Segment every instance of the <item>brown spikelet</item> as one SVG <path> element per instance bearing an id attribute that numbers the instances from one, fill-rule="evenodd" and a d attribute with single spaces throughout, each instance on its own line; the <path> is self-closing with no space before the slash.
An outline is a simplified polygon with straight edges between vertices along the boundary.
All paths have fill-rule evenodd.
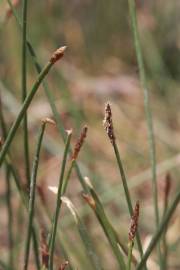
<path id="1" fill-rule="evenodd" d="M 139 201 L 137 201 L 135 206 L 133 214 L 131 218 L 129 233 L 129 241 L 133 242 L 135 237 L 138 225 L 139 213 Z"/>
<path id="2" fill-rule="evenodd" d="M 111 142 L 112 144 L 115 140 L 114 130 L 113 128 L 112 115 L 111 108 L 109 103 L 108 102 L 105 106 L 105 114 L 103 122 L 103 125 Z"/>
<path id="3" fill-rule="evenodd" d="M 46 236 L 44 230 L 42 230 L 41 233 L 41 255 L 42 265 L 46 267 L 44 268 L 48 268 L 49 257 L 48 246 L 46 240 Z"/>
<path id="4" fill-rule="evenodd" d="M 65 46 L 61 46 L 63 47 L 58 48 L 52 55 L 50 59 L 50 62 L 53 64 L 57 62 L 58 60 L 62 58 L 67 47 Z"/>
<path id="5" fill-rule="evenodd" d="M 65 269 L 69 264 L 68 260 L 67 262 L 66 260 L 64 263 L 63 262 L 59 268 L 59 270 L 65 270 Z"/>
<path id="6" fill-rule="evenodd" d="M 96 206 L 96 204 L 93 198 L 91 198 L 93 197 L 88 194 L 84 193 L 82 193 L 82 195 L 83 199 L 87 202 L 92 209 L 95 210 Z"/>
<path id="7" fill-rule="evenodd" d="M 84 126 L 81 133 L 79 138 L 76 143 L 74 149 L 72 156 L 72 160 L 76 160 L 83 144 L 85 139 L 87 135 L 87 130 L 88 130 L 87 126 Z"/>

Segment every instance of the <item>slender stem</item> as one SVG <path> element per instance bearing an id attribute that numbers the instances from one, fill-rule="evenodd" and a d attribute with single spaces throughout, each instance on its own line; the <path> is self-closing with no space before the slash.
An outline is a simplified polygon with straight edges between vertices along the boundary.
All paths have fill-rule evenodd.
<path id="1" fill-rule="evenodd" d="M 135 242 L 131 241 L 128 246 L 128 259 L 127 266 L 127 270 L 131 270 L 132 255 L 132 252 L 134 243 Z"/>
<path id="2" fill-rule="evenodd" d="M 11 198 L 11 185 L 10 178 L 11 172 L 10 168 L 8 164 L 6 164 L 6 195 L 7 201 L 6 199 L 7 204 L 8 222 L 8 233 L 9 251 L 9 264 L 12 269 L 14 265 L 13 246 L 14 248 L 13 230 L 13 212 Z M 6 124 L 4 118 L 2 107 L 1 96 L 0 99 L 0 123 L 4 140 L 6 139 L 7 133 Z"/>
<path id="3" fill-rule="evenodd" d="M 11 161 L 11 159 L 7 153 L 7 156 L 5 160 L 6 164 L 7 165 L 8 165 L 15 182 L 16 186 L 23 204 L 28 212 L 28 201 L 27 194 L 23 192 L 21 187 L 19 179 L 21 179 L 20 178 L 17 171 L 14 167 Z M 40 268 L 39 251 L 38 243 L 37 238 L 35 227 L 33 226 L 32 230 L 33 244 L 34 248 L 34 252 L 36 264 L 37 269 L 39 270 Z"/>
<path id="4" fill-rule="evenodd" d="M 66 137 L 66 134 L 64 126 L 57 109 L 55 103 L 54 104 L 54 99 L 51 91 L 49 90 L 48 85 L 44 80 L 42 83 L 45 93 L 47 97 L 53 113 L 54 117 L 56 121 L 58 130 L 65 144 Z M 40 63 L 39 65 L 38 60 L 35 52 L 29 40 L 26 40 L 29 52 L 33 60 L 37 73 L 40 73 L 42 69 Z M 83 190 L 87 192 L 87 187 L 85 183 L 84 184 L 84 179 L 81 173 L 81 171 L 79 167 L 77 162 L 75 160 L 75 167 L 77 175 L 81 184 L 83 188 Z M 22 24 L 17 14 L 15 9 L 10 0 L 7 0 L 8 3 L 11 8 L 13 13 L 20 28 L 21 30 L 22 28 Z"/>
<path id="5" fill-rule="evenodd" d="M 27 96 L 23 103 L 23 104 L 17 117 L 9 132 L 8 131 L 8 135 L 3 145 L 2 149 L 0 153 L 0 168 L 4 160 L 6 153 L 7 153 L 11 143 L 21 122 L 21 121 L 24 116 L 24 114 L 27 110 L 31 102 L 41 83 L 49 71 L 53 64 L 50 60 L 43 69 L 39 75 L 30 92 Z"/>
<path id="6" fill-rule="evenodd" d="M 22 269 L 27 270 L 28 266 L 29 256 L 30 246 L 30 242 L 32 233 L 33 223 L 34 211 L 35 199 L 36 181 L 38 168 L 39 162 L 40 152 L 41 146 L 46 124 L 46 123 L 44 120 L 40 129 L 38 139 L 36 151 L 34 159 L 32 172 L 30 184 L 30 193 L 29 206 L 29 210 L 28 225 L 26 243 L 25 249 L 24 268 Z"/>
<path id="7" fill-rule="evenodd" d="M 177 206 L 180 201 L 180 191 L 179 191 L 176 196 L 171 205 L 167 211 L 165 215 L 156 232 L 151 240 L 151 241 L 139 264 L 136 269 L 137 270 L 141 270 L 145 264 L 153 249 L 155 247 L 167 226 Z"/>
<path id="8" fill-rule="evenodd" d="M 22 26 L 22 101 L 23 103 L 25 99 L 27 94 L 27 60 L 26 62 L 27 56 L 27 49 L 26 45 L 27 33 L 27 6 L 28 2 L 29 1 L 25 0 L 23 2 L 23 7 Z M 26 177 L 28 185 L 29 187 L 30 181 L 30 167 L 29 152 L 29 148 L 28 129 L 28 123 L 27 112 L 25 112 L 24 115 L 23 123 L 24 149 L 25 166 L 26 170 Z"/>
<path id="9" fill-rule="evenodd" d="M 63 196 L 66 191 L 68 182 L 72 172 L 73 168 L 75 164 L 75 160 L 73 160 L 75 159 L 71 160 L 70 166 L 68 170 L 68 172 L 63 182 L 62 190 L 62 194 Z"/>
<path id="10" fill-rule="evenodd" d="M 130 195 L 129 191 L 125 174 L 122 163 L 119 151 L 115 139 L 112 144 L 113 144 L 113 146 L 115 154 L 117 160 L 118 166 L 122 180 L 124 190 L 126 199 L 128 206 L 128 208 L 130 216 L 131 217 L 133 213 L 133 209 Z M 139 251 L 141 256 L 142 256 L 143 252 L 142 246 L 138 230 L 136 234 L 136 239 Z"/>
<path id="11" fill-rule="evenodd" d="M 62 166 L 60 175 L 58 189 L 56 207 L 55 214 L 54 218 L 53 223 L 50 246 L 49 262 L 49 266 L 48 268 L 49 270 L 53 270 L 53 258 L 55 246 L 55 241 L 57 229 L 58 220 L 60 209 L 61 203 L 62 189 L 64 176 L 68 153 L 71 139 L 72 132 L 69 132 L 68 135 L 66 142 L 65 148 L 63 156 Z"/>
<path id="12" fill-rule="evenodd" d="M 153 197 L 155 216 L 156 227 L 158 227 L 159 223 L 159 219 L 158 198 L 157 180 L 156 173 L 156 151 L 154 134 L 153 125 L 152 115 L 151 110 L 149 98 L 149 92 L 148 90 L 146 74 L 144 64 L 140 39 L 137 20 L 136 11 L 135 1 L 133 0 L 128 0 L 129 6 L 129 12 L 131 20 L 134 43 L 137 59 L 139 70 L 140 80 L 144 95 L 144 104 L 146 117 L 148 132 L 149 150 L 151 163 L 152 173 L 152 183 Z M 160 248 L 160 243 L 158 246 L 158 253 L 161 269 L 163 269 L 162 266 L 162 258 Z"/>
<path id="13" fill-rule="evenodd" d="M 13 233 L 13 212 L 11 198 L 11 185 L 10 178 L 11 174 L 9 166 L 7 164 L 6 169 L 6 176 L 7 192 L 6 196 L 7 200 L 8 218 L 8 228 L 9 252 L 9 263 L 10 267 L 14 268 L 14 261 L 13 250 L 14 246 Z"/>

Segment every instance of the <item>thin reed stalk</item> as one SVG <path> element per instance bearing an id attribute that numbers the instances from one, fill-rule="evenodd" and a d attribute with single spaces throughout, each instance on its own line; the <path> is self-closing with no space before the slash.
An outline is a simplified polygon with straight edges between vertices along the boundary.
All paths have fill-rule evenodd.
<path id="1" fill-rule="evenodd" d="M 28 225 L 26 241 L 25 249 L 24 266 L 23 270 L 27 270 L 28 266 L 29 258 L 30 244 L 32 232 L 33 224 L 34 210 L 35 202 L 35 198 L 36 184 L 37 174 L 39 163 L 40 153 L 43 137 L 44 134 L 47 121 L 43 121 L 39 132 L 36 150 L 34 159 L 33 164 L 31 179 L 30 184 L 30 191 L 29 206 L 28 213 L 29 211 L 28 221 Z"/>
<path id="2" fill-rule="evenodd" d="M 103 269 L 99 260 L 99 258 L 97 254 L 96 253 L 95 248 L 87 230 L 84 223 L 83 222 L 79 216 L 75 207 L 73 204 L 67 197 L 63 196 L 62 195 L 61 199 L 63 203 L 65 203 L 70 211 L 71 212 L 76 224 L 82 241 L 85 247 L 88 257 L 89 258 L 92 265 L 93 269 L 100 270 L 102 270 Z"/>
<path id="3" fill-rule="evenodd" d="M 117 260 L 120 269 L 125 269 L 125 264 L 123 255 L 121 251 L 122 250 L 127 256 L 128 252 L 128 251 L 126 247 L 120 240 L 116 232 L 111 224 L 108 219 L 104 211 L 104 209 L 92 185 L 90 182 L 89 178 L 85 177 L 85 181 L 87 185 L 88 189 L 88 194 L 83 194 L 83 197 L 85 200 L 87 202 L 94 212 L 98 220 L 101 225 L 106 236 L 112 248 L 112 250 Z M 136 263 L 136 262 L 133 257 L 133 262 Z"/>
<path id="4" fill-rule="evenodd" d="M 10 167 L 7 163 L 6 166 L 6 178 L 5 176 L 6 184 L 6 202 L 7 206 L 8 224 L 8 235 L 9 253 L 9 266 L 13 268 L 14 264 L 14 257 L 13 250 L 14 246 L 13 227 L 13 213 L 11 197 L 11 183 L 10 179 L 11 173 Z M 7 133 L 6 124 L 4 118 L 2 106 L 1 97 L 0 98 L 0 123 L 3 136 L 4 141 L 6 139 Z M 0 144 L 0 148 L 1 150 L 1 146 Z"/>
<path id="5" fill-rule="evenodd" d="M 22 189 L 21 185 L 20 184 L 20 177 L 11 160 L 10 154 L 7 154 L 6 158 L 5 156 L 5 161 L 8 172 L 10 172 L 14 179 L 16 187 L 18 191 L 23 204 L 25 205 L 26 209 L 28 209 L 28 198 L 26 197 L 27 195 Z M 35 259 L 37 269 L 40 269 L 40 264 L 39 257 L 37 237 L 34 228 L 33 229 L 33 243 Z M 2 110 L 1 101 L 0 99 L 0 119 L 3 135 L 5 138 L 7 133 L 6 125 L 4 119 L 4 118 Z M 9 241 L 12 243 L 13 239 L 12 238 L 12 228 L 10 228 L 11 225 L 12 227 L 12 221 L 9 221 Z M 10 254 L 11 262 L 12 266 L 13 264 L 13 260 L 12 262 L 13 256 L 13 254 Z M 10 209 L 10 204 L 8 208 L 9 210 L 9 219 L 10 218 L 11 220 L 10 216 L 12 216 L 10 213 L 10 211 L 13 212 Z M 14 249 L 10 249 L 10 252 L 14 251 L 12 250 Z M 11 190 L 7 191 L 10 192 L 10 191 Z M 11 233 L 10 231 L 11 229 Z"/>
<path id="6" fill-rule="evenodd" d="M 53 258 L 55 246 L 55 241 L 56 237 L 57 227 L 59 215 L 61 204 L 62 189 L 64 176 L 67 159 L 69 149 L 72 133 L 72 131 L 68 131 L 68 134 L 65 146 L 65 150 L 64 151 L 62 164 L 60 176 L 59 181 L 58 189 L 56 206 L 55 215 L 53 220 L 51 238 L 50 244 L 49 259 L 49 264 L 48 268 L 49 270 L 53 270 Z"/>
<path id="7" fill-rule="evenodd" d="M 54 102 L 54 98 L 52 93 L 49 89 L 48 85 L 44 80 L 42 83 L 43 88 L 48 99 L 50 106 L 56 122 L 59 133 L 61 136 L 65 144 L 66 138 L 66 132 L 59 114 L 55 104 Z M 41 73 L 42 69 L 40 63 L 39 65 L 38 59 L 34 50 L 31 44 L 29 39 L 27 40 L 27 44 L 29 51 L 29 52 L 33 60 L 34 65 L 38 74 Z M 84 184 L 84 179 L 83 177 L 80 169 L 77 162 L 75 160 L 75 167 L 78 178 L 83 188 L 83 190 L 87 192 L 87 187 L 85 183 Z M 18 16 L 15 9 L 10 0 L 7 0 L 8 3 L 12 11 L 21 30 L 22 30 L 22 23 L 18 17 Z M 70 154 L 72 153 L 71 148 L 69 150 Z"/>
<path id="8" fill-rule="evenodd" d="M 144 266 L 151 253 L 163 234 L 165 229 L 166 229 L 169 222 L 173 214 L 176 209 L 177 206 L 180 201 L 180 190 L 176 195 L 174 199 L 166 213 L 163 219 L 160 224 L 151 240 L 151 241 L 148 247 L 141 260 L 136 269 L 136 270 L 140 270 L 143 269 Z"/>
<path id="9" fill-rule="evenodd" d="M 105 116 L 103 122 L 104 127 L 112 145 L 115 155 L 117 161 L 118 167 L 122 181 L 125 195 L 127 203 L 130 216 L 134 215 L 133 214 L 133 210 L 132 203 L 128 186 L 126 177 L 121 159 L 117 144 L 116 143 L 116 138 L 114 132 L 112 117 L 112 113 L 110 104 L 108 102 L 105 107 Z M 136 239 L 140 255 L 142 256 L 143 252 L 140 236 L 138 230 L 136 234 Z"/>
<path id="10" fill-rule="evenodd" d="M 134 243 L 135 242 L 131 241 L 128 246 L 128 260 L 126 269 L 129 270 L 131 270 L 132 254 Z"/>
<path id="11" fill-rule="evenodd" d="M 128 0 L 129 7 L 129 11 L 131 22 L 133 35 L 134 45 L 136 53 L 137 60 L 139 71 L 141 85 L 143 90 L 144 98 L 144 104 L 148 133 L 149 151 L 151 164 L 152 172 L 152 184 L 153 198 L 155 217 L 156 227 L 158 227 L 159 223 L 159 218 L 158 197 L 157 181 L 156 172 L 156 151 L 154 133 L 153 126 L 153 122 L 151 108 L 149 98 L 149 92 L 148 88 L 146 75 L 144 63 L 142 51 L 138 27 L 137 19 L 135 1 L 133 0 Z M 162 265 L 162 259 L 160 247 L 160 243 L 158 246 L 158 250 L 159 262 L 162 270 L 163 270 Z"/>
<path id="12" fill-rule="evenodd" d="M 164 195 L 163 216 L 164 217 L 167 211 L 169 203 L 169 197 L 171 186 L 171 181 L 172 181 L 171 177 L 169 173 L 167 173 L 166 176 L 165 180 Z M 169 269 L 168 268 L 168 246 L 166 237 L 167 229 L 168 228 L 165 228 L 162 239 L 163 253 L 163 270 Z"/>
<path id="13" fill-rule="evenodd" d="M 43 69 L 39 75 L 32 88 L 30 92 L 27 96 L 14 123 L 12 126 L 4 143 L 2 149 L 0 153 L 0 168 L 4 160 L 4 158 L 7 152 L 19 126 L 24 116 L 24 114 L 27 110 L 31 102 L 39 87 L 41 83 L 48 73 L 52 67 L 64 54 L 66 47 L 61 47 L 53 53 L 50 59 Z"/>
<path id="14" fill-rule="evenodd" d="M 26 97 L 27 93 L 27 48 L 26 44 L 27 34 L 27 12 L 28 0 L 23 0 L 22 20 L 22 51 L 21 49 L 22 55 L 22 80 L 21 84 L 22 90 L 22 103 L 23 103 Z M 28 129 L 28 119 L 27 112 L 24 113 L 23 124 L 23 132 L 24 148 L 23 146 L 24 151 L 25 169 L 26 174 L 26 178 L 28 186 L 29 186 L 30 182 L 30 168 L 29 149 Z"/>

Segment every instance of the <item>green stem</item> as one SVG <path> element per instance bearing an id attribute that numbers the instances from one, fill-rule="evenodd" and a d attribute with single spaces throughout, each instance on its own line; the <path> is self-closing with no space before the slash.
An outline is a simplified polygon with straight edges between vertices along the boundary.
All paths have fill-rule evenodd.
<path id="1" fill-rule="evenodd" d="M 136 11 L 135 1 L 133 0 L 128 0 L 129 6 L 129 12 L 131 20 L 134 42 L 139 70 L 140 76 L 140 80 L 144 95 L 144 104 L 146 117 L 148 132 L 149 149 L 152 171 L 152 182 L 153 198 L 155 215 L 156 227 L 158 227 L 159 223 L 159 219 L 158 198 L 157 180 L 156 173 L 156 154 L 155 141 L 153 127 L 153 123 L 151 109 L 150 105 L 148 88 L 147 83 L 146 74 L 144 64 L 140 39 L 137 20 Z M 158 252 L 160 264 L 162 270 L 162 258 L 161 256 L 160 245 L 158 245 Z"/>
<path id="2" fill-rule="evenodd" d="M 44 80 L 42 84 L 44 89 L 44 90 L 47 97 L 53 113 L 54 117 L 56 121 L 58 130 L 65 144 L 66 137 L 66 133 L 65 130 L 63 126 L 63 123 L 61 119 L 57 109 L 55 105 L 54 100 L 52 93 L 49 89 L 47 84 Z M 29 51 L 30 54 L 33 60 L 37 73 L 41 73 L 42 68 L 38 62 L 38 60 L 34 50 L 29 40 L 27 40 L 27 44 Z M 82 175 L 79 167 L 76 161 L 75 163 L 75 167 L 77 175 L 81 184 L 83 188 L 83 190 L 87 192 L 87 187 L 85 183 L 84 184 L 84 179 Z M 11 8 L 13 13 L 20 28 L 21 30 L 22 28 L 22 24 L 18 17 L 17 13 L 10 0 L 7 0 L 8 3 Z M 70 152 L 71 154 L 71 151 Z"/>
<path id="3" fill-rule="evenodd" d="M 128 246 L 128 259 L 127 266 L 127 270 L 131 270 L 132 255 L 132 252 L 134 243 L 135 242 L 131 241 Z"/>
<path id="4" fill-rule="evenodd" d="M 119 169 L 122 181 L 124 190 L 127 203 L 130 216 L 131 217 L 133 213 L 133 209 L 130 195 L 127 183 L 127 181 L 123 167 L 119 151 L 116 143 L 114 139 L 113 144 L 113 146 Z M 138 230 L 136 234 L 136 239 L 139 251 L 141 256 L 143 255 L 143 251 L 141 242 Z"/>
<path id="5" fill-rule="evenodd" d="M 14 265 L 13 250 L 14 245 L 13 232 L 13 212 L 11 198 L 11 185 L 10 178 L 11 172 L 10 168 L 8 164 L 6 164 L 6 195 L 7 201 L 6 199 L 7 204 L 8 220 L 8 233 L 9 251 L 9 264 L 12 269 Z M 0 99 L 0 121 L 3 137 L 5 141 L 7 134 L 6 124 L 4 118 L 2 107 L 1 96 Z"/>
<path id="6" fill-rule="evenodd" d="M 22 101 L 23 103 L 25 99 L 27 94 L 27 51 L 26 47 L 27 31 L 27 0 L 25 0 L 23 1 L 23 5 L 22 32 Z M 27 112 L 25 112 L 24 115 L 23 123 L 24 141 L 24 156 L 25 160 L 26 176 L 27 182 L 29 187 L 30 181 L 30 167 L 29 152 L 29 148 L 28 129 L 28 123 Z"/>
<path id="7" fill-rule="evenodd" d="M 28 266 L 29 256 L 30 246 L 30 242 L 32 233 L 33 223 L 34 211 L 35 199 L 36 183 L 38 167 L 39 163 L 40 153 L 41 146 L 46 124 L 45 120 L 42 124 L 39 134 L 38 139 L 36 151 L 33 164 L 32 174 L 30 184 L 30 193 L 29 206 L 29 210 L 28 225 L 26 242 L 25 251 L 24 268 L 22 269 L 27 270 Z"/>
<path id="8" fill-rule="evenodd" d="M 151 240 L 151 241 L 139 264 L 136 269 L 137 270 L 141 270 L 145 264 L 153 249 L 155 247 L 167 226 L 177 206 L 180 201 L 180 191 L 179 191 L 176 196 L 171 205 L 167 211 L 165 215 L 156 232 Z"/>
<path id="9" fill-rule="evenodd" d="M 109 221 L 104 211 L 104 209 L 92 185 L 88 182 L 87 183 L 88 189 L 95 203 L 95 204 L 93 207 L 90 205 L 94 212 L 98 220 L 101 225 L 104 232 L 111 246 L 113 252 L 117 260 L 120 269 L 125 269 L 125 264 L 123 255 L 121 251 L 122 249 L 124 253 L 127 254 L 127 252 L 126 248 L 122 243 L 117 235 L 117 234 L 113 227 Z"/>
<path id="10" fill-rule="evenodd" d="M 63 182 L 64 176 L 68 153 L 71 139 L 72 132 L 69 132 L 66 142 L 65 148 L 63 156 L 62 166 L 60 175 L 58 189 L 56 206 L 55 215 L 53 220 L 53 224 L 51 238 L 50 246 L 49 261 L 49 265 L 48 269 L 51 270 L 53 270 L 53 258 L 55 246 L 55 241 L 57 229 L 58 220 L 61 204 L 62 203 L 61 201 Z"/>
<path id="11" fill-rule="evenodd" d="M 8 131 L 8 135 L 3 145 L 2 149 L 0 153 L 0 168 L 4 160 L 6 153 L 7 153 L 11 143 L 21 122 L 21 121 L 24 116 L 24 114 L 27 110 L 31 102 L 41 83 L 53 65 L 53 64 L 50 60 L 43 69 L 39 75 L 30 92 L 27 96 L 23 103 L 23 104 L 17 117 L 9 132 Z"/>

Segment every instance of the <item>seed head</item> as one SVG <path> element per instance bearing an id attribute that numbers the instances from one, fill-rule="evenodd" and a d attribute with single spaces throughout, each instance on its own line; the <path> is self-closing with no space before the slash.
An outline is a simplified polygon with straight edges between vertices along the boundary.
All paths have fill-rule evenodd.
<path id="1" fill-rule="evenodd" d="M 105 106 L 105 114 L 103 122 L 103 125 L 111 142 L 112 144 L 115 140 L 114 130 L 113 128 L 112 115 L 111 108 L 109 103 L 108 102 Z"/>
<path id="2" fill-rule="evenodd" d="M 53 64 L 57 62 L 58 60 L 62 58 L 67 47 L 65 46 L 61 46 L 63 47 L 58 48 L 52 55 L 50 59 L 50 62 Z"/>
<path id="3" fill-rule="evenodd" d="M 134 240 L 136 233 L 138 225 L 139 213 L 139 201 L 137 201 L 135 206 L 133 214 L 131 218 L 129 233 L 129 240 L 130 242 L 134 241 Z"/>
<path id="4" fill-rule="evenodd" d="M 79 138 L 76 143 L 74 149 L 72 156 L 72 161 L 73 159 L 76 160 L 77 158 L 79 153 L 82 146 L 87 135 L 87 130 L 88 130 L 87 126 L 84 126 L 81 133 Z"/>

